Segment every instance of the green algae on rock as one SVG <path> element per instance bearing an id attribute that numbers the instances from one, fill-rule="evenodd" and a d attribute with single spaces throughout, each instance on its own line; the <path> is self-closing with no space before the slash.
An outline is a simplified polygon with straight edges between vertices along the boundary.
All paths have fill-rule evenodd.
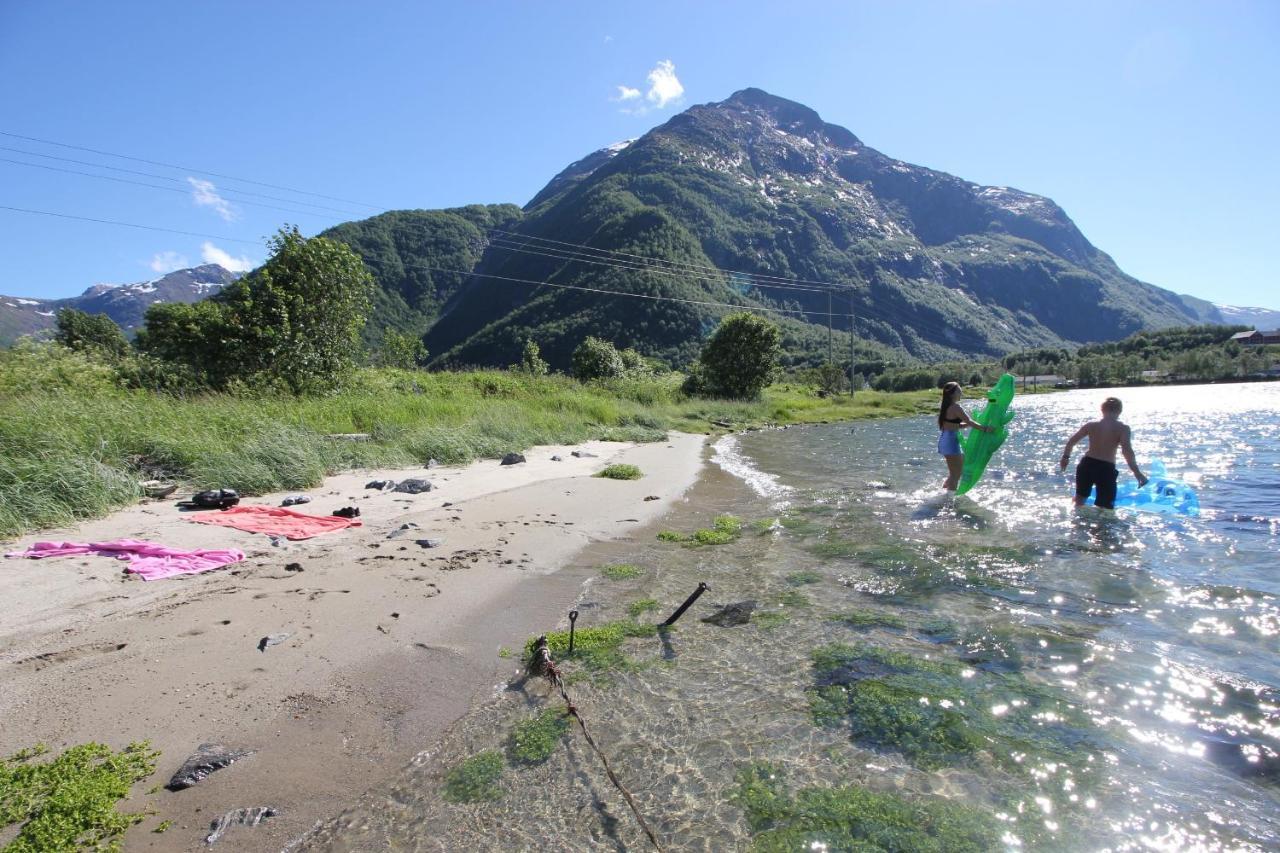
<path id="1" fill-rule="evenodd" d="M 446 801 L 457 803 L 470 803 L 497 800 L 503 796 L 503 792 L 498 783 L 504 768 L 502 755 L 494 750 L 486 750 L 466 759 L 453 767 L 445 776 L 442 795 Z"/>
<path id="2" fill-rule="evenodd" d="M 565 709 L 547 709 L 533 717 L 521 721 L 513 728 L 508 747 L 508 757 L 513 763 L 526 764 L 538 764 L 546 761 L 554 751 L 571 724 Z"/>
<path id="3" fill-rule="evenodd" d="M 926 853 L 966 853 L 998 849 L 1003 831 L 995 818 L 975 808 L 939 799 L 909 799 L 890 793 L 875 792 L 855 785 L 827 788 L 806 786 L 793 794 L 785 783 L 781 769 L 768 763 L 756 763 L 740 771 L 732 799 L 743 811 L 753 835 L 753 848 L 759 851 L 835 850 L 844 851 L 922 851 Z"/>
<path id="4" fill-rule="evenodd" d="M 32 761 L 49 751 L 43 743 L 0 760 L 0 835 L 9 827 L 19 827 L 4 849 L 16 853 L 89 849 L 118 851 L 120 838 L 129 827 L 145 819 L 143 814 L 119 812 L 116 805 L 128 796 L 133 784 L 154 772 L 157 753 L 144 741 L 115 752 L 103 744 L 91 743 L 71 747 L 47 762 Z"/>
<path id="5" fill-rule="evenodd" d="M 601 574 L 605 577 L 611 580 L 622 580 L 633 579 L 640 576 L 644 573 L 644 569 L 638 566 L 631 564 L 612 564 L 604 566 L 601 570 Z"/>

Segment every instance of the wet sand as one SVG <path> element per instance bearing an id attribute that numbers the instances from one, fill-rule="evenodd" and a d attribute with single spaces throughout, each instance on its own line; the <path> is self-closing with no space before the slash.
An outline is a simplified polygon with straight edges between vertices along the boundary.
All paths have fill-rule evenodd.
<path id="1" fill-rule="evenodd" d="M 144 503 L 97 521 L 29 536 L 4 547 L 16 551 L 37 540 L 147 539 L 180 548 L 237 547 L 247 561 L 205 574 L 147 582 L 122 574 L 123 563 L 97 556 L 0 561 L 0 751 L 7 753 L 42 740 L 56 749 L 94 739 L 118 748 L 140 739 L 163 751 L 154 776 L 135 790 L 163 784 L 201 742 L 218 742 L 254 753 L 182 792 L 137 793 L 122 808 L 156 811 L 126 836 L 126 850 L 181 851 L 203 849 L 210 821 L 233 808 L 271 806 L 280 813 L 255 828 L 233 827 L 214 849 L 279 850 L 403 766 L 492 690 L 511 665 L 499 650 L 517 655 L 526 638 L 557 624 L 578 593 L 582 573 L 558 572 L 590 543 L 622 538 L 678 506 L 703 464 L 703 436 L 672 434 L 667 442 L 642 445 L 597 442 L 531 449 L 524 464 L 505 467 L 490 459 L 463 468 L 363 471 L 328 478 L 298 510 L 320 516 L 347 504 L 360 507 L 363 526 L 296 542 L 191 522 L 168 501 Z M 364 489 L 371 479 L 430 479 L 437 489 L 415 496 Z M 590 476 L 615 461 L 637 464 L 646 475 L 639 481 L 614 481 Z M 245 499 L 246 504 L 278 505 L 283 494 Z M 260 638 L 282 632 L 289 638 L 259 651 Z M 387 536 L 409 522 L 420 526 L 397 539 Z M 421 548 L 414 539 L 443 538 L 440 547 Z M 165 819 L 173 823 L 163 835 L 150 832 Z M 575 459 L 575 448 L 597 456 Z"/>

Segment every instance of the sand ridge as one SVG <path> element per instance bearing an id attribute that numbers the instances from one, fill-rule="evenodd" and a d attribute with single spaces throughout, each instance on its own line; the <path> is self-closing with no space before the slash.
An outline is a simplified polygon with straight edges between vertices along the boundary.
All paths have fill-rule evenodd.
<path id="1" fill-rule="evenodd" d="M 147 583 L 121 574 L 124 563 L 97 556 L 0 561 L 0 750 L 9 753 L 40 740 L 58 748 L 95 739 L 118 748 L 144 738 L 163 751 L 153 782 L 163 784 L 199 743 L 212 740 L 255 752 L 190 789 L 135 796 L 124 808 L 157 812 L 127 836 L 126 850 L 200 850 L 210 821 L 234 807 L 273 806 L 281 813 L 256 827 L 229 829 L 219 849 L 279 850 L 319 821 L 336 813 L 435 740 L 514 667 L 497 653 L 559 622 L 581 586 L 581 573 L 557 572 L 590 542 L 622 538 L 677 506 L 703 465 L 703 436 L 672 433 L 667 441 L 640 445 L 599 442 L 530 449 L 523 464 L 505 467 L 490 459 L 463 467 L 349 472 L 327 479 L 298 511 L 323 515 L 347 504 L 360 507 L 363 526 L 296 542 L 190 522 L 168 501 L 139 504 L 99 520 L 23 538 L 4 550 L 17 550 L 37 540 L 147 539 L 182 548 L 239 547 L 248 559 L 223 570 Z M 428 478 L 437 488 L 420 496 L 364 489 L 371 479 Z M 639 481 L 616 481 L 590 476 L 616 461 L 636 464 L 646 473 Z M 245 503 L 279 505 L 282 493 L 246 499 Z M 289 638 L 259 650 L 261 638 L 286 632 Z M 174 823 L 163 835 L 149 831 L 166 818 Z M 443 539 L 438 547 L 420 547 L 421 538 Z"/>

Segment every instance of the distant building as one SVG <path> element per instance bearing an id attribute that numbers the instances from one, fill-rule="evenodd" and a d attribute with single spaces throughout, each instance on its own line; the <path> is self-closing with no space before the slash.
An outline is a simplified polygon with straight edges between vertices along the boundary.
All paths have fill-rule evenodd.
<path id="1" fill-rule="evenodd" d="M 1246 345 L 1251 346 L 1275 344 L 1280 344 L 1280 329 L 1264 332 L 1256 329 L 1237 333 L 1232 336 L 1231 340 Z"/>
<path id="2" fill-rule="evenodd" d="M 1167 373 L 1165 371 L 1149 369 L 1141 371 L 1141 377 L 1144 379 L 1161 379 L 1167 377 Z"/>

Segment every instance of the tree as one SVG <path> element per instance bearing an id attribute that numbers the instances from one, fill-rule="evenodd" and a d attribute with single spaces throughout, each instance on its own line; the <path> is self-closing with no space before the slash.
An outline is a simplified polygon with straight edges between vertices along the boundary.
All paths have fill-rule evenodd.
<path id="1" fill-rule="evenodd" d="M 702 379 L 707 393 L 737 399 L 754 399 L 772 379 L 777 369 L 780 352 L 781 333 L 776 324 L 766 318 L 750 313 L 738 313 L 727 317 L 720 323 L 701 353 Z"/>
<path id="2" fill-rule="evenodd" d="M 236 346 L 228 353 L 240 377 L 252 383 L 282 384 L 296 393 L 331 389 L 356 364 L 361 352 L 360 333 L 369 313 L 373 280 L 359 256 L 347 246 L 325 238 L 304 239 L 296 227 L 284 227 L 267 243 L 273 254 L 264 266 L 231 284 L 214 298 L 224 306 L 227 326 Z"/>
<path id="3" fill-rule="evenodd" d="M 625 371 L 625 364 L 617 349 L 612 343 L 588 335 L 572 354 L 572 367 L 573 375 L 582 382 L 597 379 L 612 378 L 622 375 Z"/>
<path id="4" fill-rule="evenodd" d="M 549 364 L 541 358 L 540 349 L 537 343 L 531 339 L 527 339 L 524 345 L 520 364 L 515 366 L 516 369 L 532 376 L 544 376 L 548 374 L 550 369 Z"/>
<path id="5" fill-rule="evenodd" d="M 295 227 L 285 227 L 268 242 L 273 254 L 264 266 L 227 287 L 211 299 L 191 306 L 158 305 L 149 310 L 140 341 L 142 348 L 158 357 L 187 364 L 212 387 L 220 388 L 237 379 L 251 385 L 284 388 L 298 394 L 333 389 L 343 375 L 354 368 L 361 353 L 360 332 L 368 316 L 373 280 L 361 260 L 347 246 L 325 238 L 304 239 Z"/>
<path id="6" fill-rule="evenodd" d="M 105 314 L 90 314 L 73 308 L 63 308 L 58 311 L 56 319 L 57 327 L 54 339 L 60 344 L 74 350 L 116 359 L 123 357 L 129 351 L 129 343 L 119 326 Z"/>
<path id="7" fill-rule="evenodd" d="M 380 366 L 411 370 L 418 368 L 427 363 L 428 351 L 418 336 L 396 330 L 388 327 L 383 334 L 381 344 L 377 354 L 377 362 Z"/>

